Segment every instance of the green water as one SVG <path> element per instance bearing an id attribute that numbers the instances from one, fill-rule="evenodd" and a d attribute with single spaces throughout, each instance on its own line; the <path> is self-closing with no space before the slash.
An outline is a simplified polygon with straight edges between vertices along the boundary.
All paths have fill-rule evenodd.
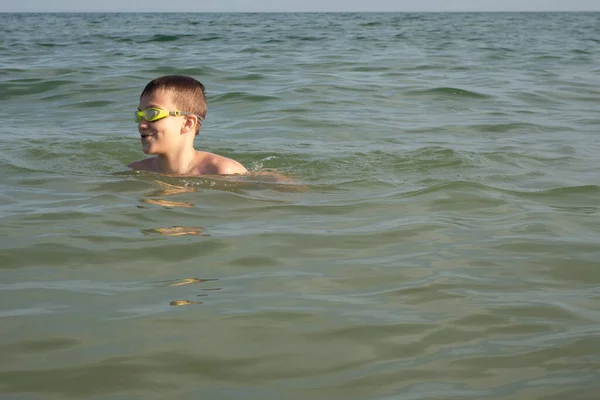
<path id="1" fill-rule="evenodd" d="M 533 14 L 0 14 L 0 149 L 0 397 L 14 399 L 399 399 L 596 399 L 600 386 L 600 114 L 600 13 Z M 277 184 L 255 176 L 244 180 L 168 177 L 126 170 L 129 162 L 144 157 L 133 116 L 142 88 L 151 78 L 170 73 L 191 74 L 207 86 L 208 114 L 196 147 L 235 158 L 255 172 L 273 169 L 295 178 L 295 184 Z"/>

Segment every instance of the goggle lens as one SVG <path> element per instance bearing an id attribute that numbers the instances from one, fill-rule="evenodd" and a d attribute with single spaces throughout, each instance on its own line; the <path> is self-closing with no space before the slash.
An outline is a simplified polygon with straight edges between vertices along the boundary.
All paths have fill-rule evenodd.
<path id="1" fill-rule="evenodd" d="M 169 115 L 169 113 L 165 111 L 159 109 L 153 108 L 149 108 L 142 111 L 138 111 L 134 112 L 135 120 L 138 124 L 142 118 L 149 122 L 153 122 L 157 120 L 165 117 Z"/>

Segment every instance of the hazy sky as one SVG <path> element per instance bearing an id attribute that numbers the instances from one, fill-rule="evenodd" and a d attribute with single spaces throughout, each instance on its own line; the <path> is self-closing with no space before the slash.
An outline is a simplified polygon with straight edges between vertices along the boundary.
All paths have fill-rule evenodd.
<path id="1" fill-rule="evenodd" d="M 125 11 L 134 11 L 217 12 L 221 11 L 233 12 L 327 11 L 600 11 L 600 0 L 415 0 L 411 1 L 405 0 L 169 0 L 148 0 L 144 1 L 134 0 L 12 0 L 1 0 L 0 5 L 0 12 L 35 12 L 52 11 L 59 12 L 104 11 L 112 12 Z"/>

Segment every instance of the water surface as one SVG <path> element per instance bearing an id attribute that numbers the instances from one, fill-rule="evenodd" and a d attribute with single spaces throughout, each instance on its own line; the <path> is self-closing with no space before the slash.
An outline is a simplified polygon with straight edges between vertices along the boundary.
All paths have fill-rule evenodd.
<path id="1" fill-rule="evenodd" d="M 4 115 L 0 136 L 0 353 L 0 392 L 8 398 L 271 399 L 595 399 L 600 388 L 600 176 L 598 166 L 600 116 L 600 14 L 596 13 L 455 14 L 2 14 L 0 28 L 0 107 Z M 191 74 L 207 86 L 208 116 L 196 141 L 197 148 L 236 158 L 256 174 L 273 169 L 294 178 L 295 183 L 278 184 L 257 175 L 243 179 L 171 177 L 128 171 L 126 164 L 143 156 L 133 115 L 143 86 L 158 75 Z"/>

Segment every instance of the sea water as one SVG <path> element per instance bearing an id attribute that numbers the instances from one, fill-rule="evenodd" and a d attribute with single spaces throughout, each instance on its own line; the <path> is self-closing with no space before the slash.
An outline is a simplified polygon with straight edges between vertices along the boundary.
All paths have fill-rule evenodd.
<path id="1" fill-rule="evenodd" d="M 15 399 L 399 399 L 596 399 L 600 388 L 600 13 L 307 14 L 0 14 L 0 397 Z M 209 110 L 195 147 L 237 159 L 253 172 L 249 177 L 176 177 L 130 171 L 126 164 L 144 157 L 133 115 L 146 82 L 164 74 L 190 74 L 205 84 Z M 273 170 L 291 179 L 277 183 L 260 175 Z"/>

